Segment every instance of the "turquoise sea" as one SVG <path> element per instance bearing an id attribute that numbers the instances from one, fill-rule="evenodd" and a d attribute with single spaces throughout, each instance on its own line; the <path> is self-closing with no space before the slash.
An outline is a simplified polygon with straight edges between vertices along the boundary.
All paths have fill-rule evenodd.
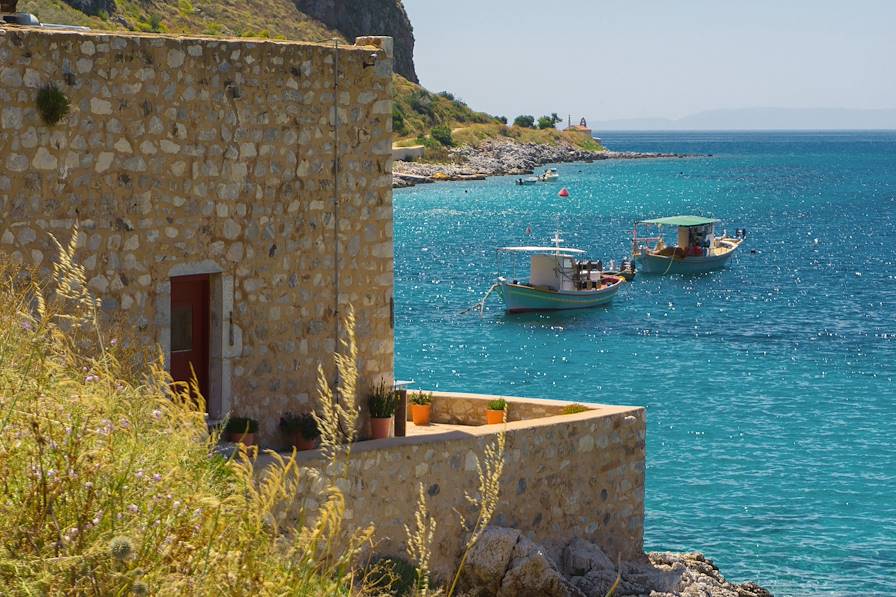
<path id="1" fill-rule="evenodd" d="M 416 380 L 422 387 L 646 406 L 648 415 L 646 545 L 647 550 L 702 550 L 734 581 L 756 580 L 778 595 L 896 595 L 896 133 L 605 133 L 603 142 L 612 149 L 713 154 L 709 157 L 560 164 L 561 184 L 572 192 L 568 201 L 557 198 L 558 186 L 515 187 L 511 178 L 424 186 L 395 192 L 396 310 L 396 377 Z M 608 308 L 548 315 L 505 315 L 495 295 L 483 317 L 461 311 L 477 302 L 499 272 L 494 249 L 500 245 L 546 243 L 559 222 L 566 242 L 606 261 L 627 254 L 632 223 L 639 218 L 689 213 L 718 216 L 729 230 L 748 228 L 747 242 L 726 271 L 692 277 L 637 277 Z"/>

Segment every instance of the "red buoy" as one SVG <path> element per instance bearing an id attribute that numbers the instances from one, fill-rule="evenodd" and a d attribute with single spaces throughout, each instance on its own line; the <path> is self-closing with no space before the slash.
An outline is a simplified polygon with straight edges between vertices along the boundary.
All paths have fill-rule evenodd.
<path id="1" fill-rule="evenodd" d="M 560 190 L 558 194 L 559 196 L 564 198 L 569 197 L 569 191 L 565 187 Z"/>

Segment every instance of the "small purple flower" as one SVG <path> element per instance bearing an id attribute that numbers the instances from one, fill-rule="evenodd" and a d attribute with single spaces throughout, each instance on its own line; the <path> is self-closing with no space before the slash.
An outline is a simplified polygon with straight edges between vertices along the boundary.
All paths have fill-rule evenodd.
<path id="1" fill-rule="evenodd" d="M 153 479 L 155 482 L 159 482 L 163 479 L 162 478 L 161 474 L 157 473 L 156 473 L 154 474 L 153 475 Z"/>
<path id="2" fill-rule="evenodd" d="M 111 347 L 117 345 L 118 340 L 114 338 L 110 340 Z"/>
<path id="3" fill-rule="evenodd" d="M 142 470 L 138 470 L 135 474 L 135 477 L 138 479 L 142 479 L 144 476 L 144 474 Z"/>
<path id="4" fill-rule="evenodd" d="M 162 415 L 162 411 L 159 409 L 154 409 L 152 412 L 152 417 L 156 420 L 160 420 Z"/>
<path id="5" fill-rule="evenodd" d="M 85 382 L 88 383 L 95 382 L 99 380 L 98 376 L 91 374 L 85 377 Z"/>
<path id="6" fill-rule="evenodd" d="M 128 506 L 128 510 L 133 514 L 137 514 L 139 511 L 139 507 L 135 504 L 131 504 Z"/>
<path id="7" fill-rule="evenodd" d="M 32 329 L 31 323 L 28 321 L 23 321 L 21 324 L 22 329 L 27 331 L 31 331 Z"/>

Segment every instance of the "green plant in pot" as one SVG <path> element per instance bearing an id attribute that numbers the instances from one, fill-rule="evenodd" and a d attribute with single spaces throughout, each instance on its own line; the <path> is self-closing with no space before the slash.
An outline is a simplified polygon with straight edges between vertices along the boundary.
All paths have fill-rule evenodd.
<path id="1" fill-rule="evenodd" d="M 432 397 L 432 393 L 426 393 L 418 390 L 410 395 L 412 419 L 415 426 L 429 426 L 431 421 Z"/>
<path id="2" fill-rule="evenodd" d="M 255 445 L 256 437 L 258 430 L 258 421 L 247 417 L 230 417 L 227 422 L 224 429 L 225 437 L 230 441 L 237 443 L 241 443 L 247 446 Z"/>
<path id="3" fill-rule="evenodd" d="M 386 438 L 390 436 L 393 419 L 399 400 L 397 393 L 391 385 L 382 380 L 379 384 L 375 385 L 371 393 L 368 398 L 368 408 L 371 419 L 371 439 L 377 439 Z"/>
<path id="4" fill-rule="evenodd" d="M 318 439 L 320 435 L 316 419 L 311 413 L 296 414 L 286 413 L 281 417 L 279 425 L 282 432 L 289 438 L 290 444 L 300 451 L 311 450 L 316 448 Z"/>
<path id="5" fill-rule="evenodd" d="M 507 410 L 507 403 L 505 399 L 496 399 L 488 402 L 486 413 L 486 420 L 487 424 L 498 424 L 506 422 Z"/>

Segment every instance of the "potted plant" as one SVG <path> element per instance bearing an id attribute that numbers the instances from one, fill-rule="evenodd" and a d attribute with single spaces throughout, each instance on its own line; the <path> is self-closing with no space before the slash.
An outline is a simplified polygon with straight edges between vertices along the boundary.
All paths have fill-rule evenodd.
<path id="1" fill-rule="evenodd" d="M 384 381 L 380 381 L 374 388 L 368 399 L 368 408 L 371 419 L 371 439 L 380 439 L 389 437 L 394 414 L 398 404 L 398 397 L 396 391 Z"/>
<path id="2" fill-rule="evenodd" d="M 486 417 L 487 424 L 498 424 L 506 422 L 507 407 L 507 403 L 505 399 L 497 399 L 489 402 L 487 406 Z"/>
<path id="3" fill-rule="evenodd" d="M 429 426 L 431 421 L 432 397 L 432 393 L 427 393 L 419 391 L 411 395 L 411 409 L 413 424 L 419 426 Z"/>
<path id="4" fill-rule="evenodd" d="M 311 413 L 305 413 L 297 415 L 290 413 L 286 413 L 280 420 L 279 426 L 282 432 L 289 438 L 290 444 L 300 451 L 316 449 L 317 441 L 320 435 L 316 419 Z"/>
<path id="5" fill-rule="evenodd" d="M 255 436 L 258 430 L 258 421 L 247 417 L 230 417 L 227 422 L 224 431 L 228 440 L 237 443 L 241 443 L 247 446 L 255 445 Z"/>

